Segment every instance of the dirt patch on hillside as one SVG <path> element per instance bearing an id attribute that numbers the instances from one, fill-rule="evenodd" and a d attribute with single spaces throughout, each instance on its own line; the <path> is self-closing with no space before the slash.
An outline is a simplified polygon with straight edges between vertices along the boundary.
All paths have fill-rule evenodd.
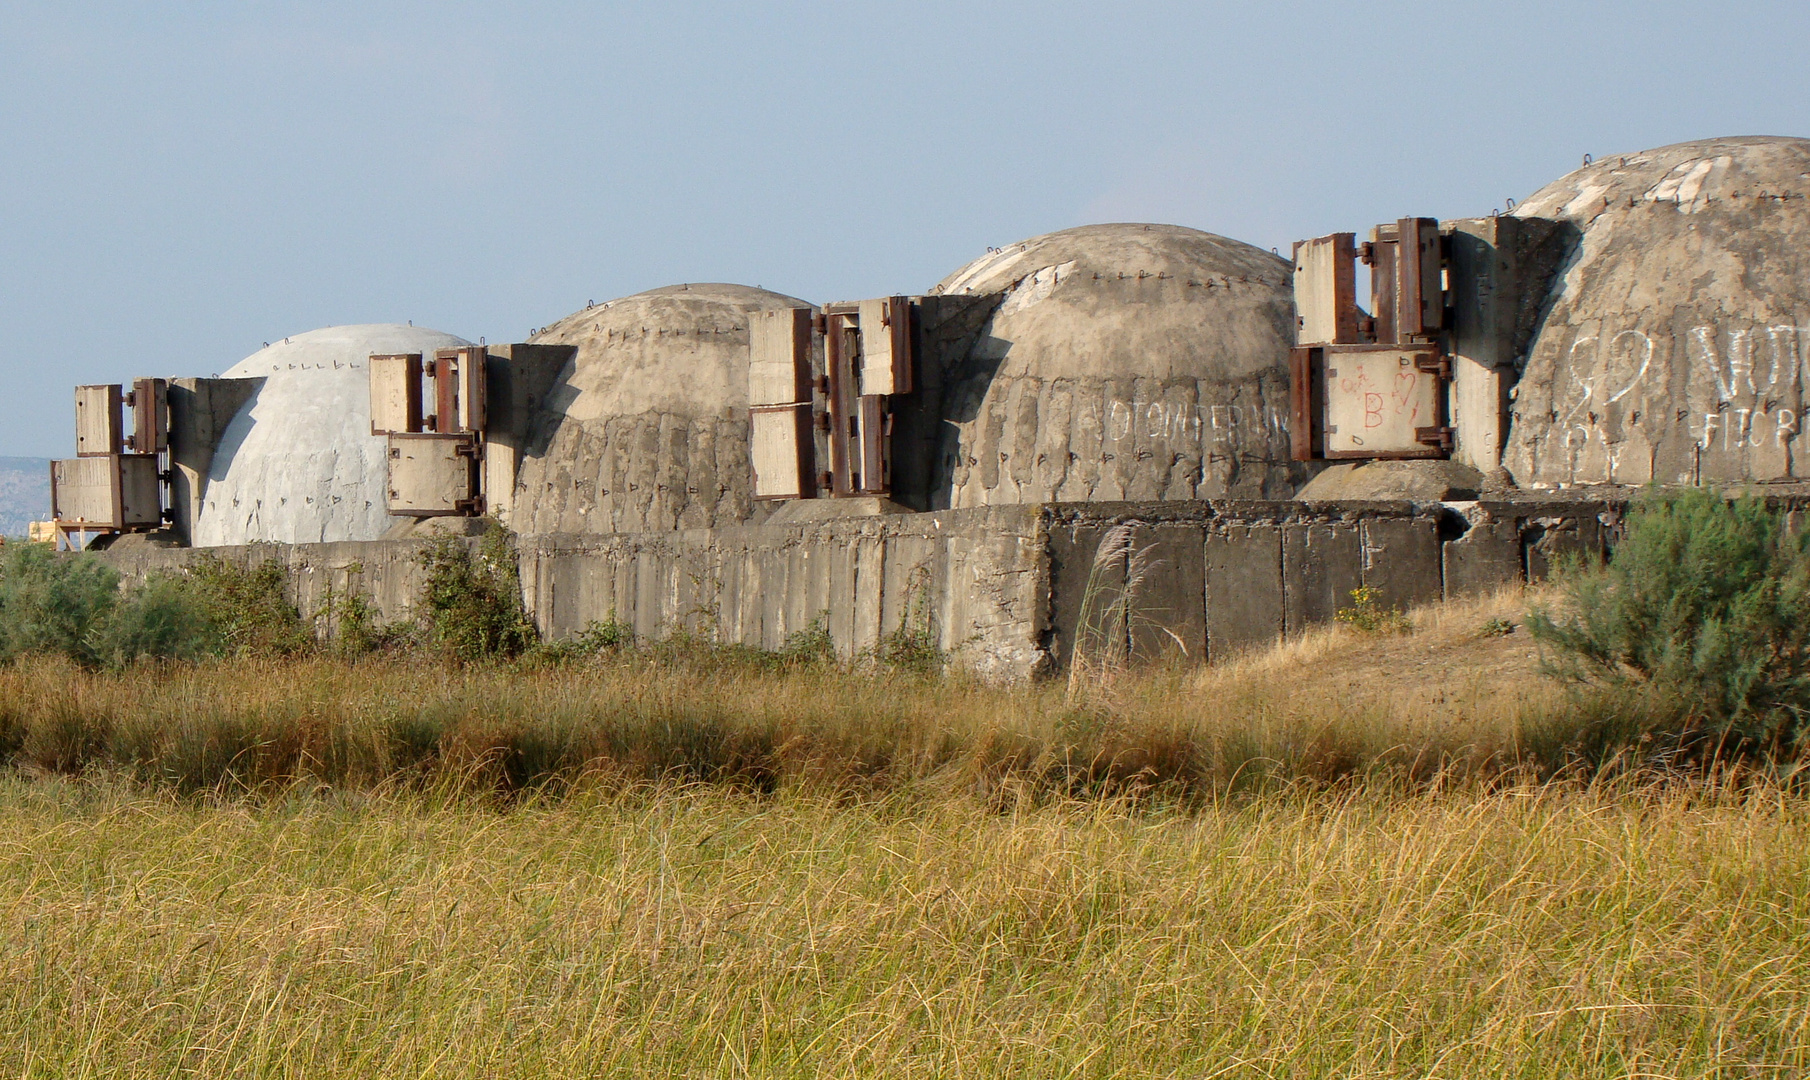
<path id="1" fill-rule="evenodd" d="M 1249 653 L 1198 673 L 1194 688 L 1203 696 L 1245 701 L 1298 717 L 1316 714 L 1332 717 L 1366 715 L 1438 723 L 1511 721 L 1532 709 L 1555 704 L 1564 694 L 1563 688 L 1540 672 L 1540 651 L 1524 623 L 1530 606 L 1552 600 L 1550 591 L 1517 589 L 1431 606 L 1407 613 L 1406 628 L 1366 631 L 1340 624 L 1317 627 L 1266 650 Z"/>

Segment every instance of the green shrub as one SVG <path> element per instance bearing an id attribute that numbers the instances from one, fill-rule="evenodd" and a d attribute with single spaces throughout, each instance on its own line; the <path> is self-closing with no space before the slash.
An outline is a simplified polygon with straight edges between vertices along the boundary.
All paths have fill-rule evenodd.
<path id="1" fill-rule="evenodd" d="M 1366 633 L 1408 633 L 1412 628 L 1410 621 L 1399 607 L 1383 607 L 1377 590 L 1370 586 L 1361 586 L 1350 591 L 1351 606 L 1339 608 L 1335 614 L 1335 621 Z"/>
<path id="2" fill-rule="evenodd" d="M 88 667 L 127 663 L 140 658 L 196 659 L 222 651 L 229 645 L 217 615 L 220 608 L 206 584 L 190 576 L 171 573 L 155 574 L 123 594 L 118 572 L 88 554 L 56 552 L 46 545 L 25 543 L 0 549 L 0 662 L 28 655 L 61 655 Z"/>
<path id="3" fill-rule="evenodd" d="M 1701 755 L 1782 754 L 1794 749 L 1805 734 L 1804 714 L 1810 707 L 1810 537 L 1789 531 L 1784 513 L 1751 496 L 1727 499 L 1712 491 L 1697 489 L 1645 494 L 1629 512 L 1625 534 L 1607 567 L 1569 566 L 1560 575 L 1563 615 L 1536 609 L 1526 623 L 1536 639 L 1552 650 L 1547 669 L 1562 679 L 1612 690 L 1639 690 L 1640 701 L 1674 700 L 1678 707 L 1656 710 L 1647 739 L 1662 746 L 1695 748 Z"/>
<path id="4" fill-rule="evenodd" d="M 117 665 L 143 657 L 196 660 L 228 650 L 228 639 L 210 613 L 208 602 L 192 580 L 173 574 L 153 574 L 118 601 L 108 618 L 97 627 L 94 636 L 100 658 Z"/>
<path id="5" fill-rule="evenodd" d="M 240 566 L 205 552 L 192 559 L 187 566 L 186 591 L 218 633 L 226 650 L 239 655 L 294 655 L 311 649 L 315 643 L 312 631 L 289 596 L 288 569 L 275 559 L 267 559 L 250 566 Z"/>
<path id="6" fill-rule="evenodd" d="M 520 655 L 534 644 L 538 636 L 523 607 L 516 559 L 506 529 L 492 520 L 475 552 L 460 538 L 445 535 L 434 540 L 419 557 L 427 575 L 421 594 L 421 615 L 428 642 L 460 658 L 469 660 Z"/>
<path id="7" fill-rule="evenodd" d="M 542 642 L 534 646 L 526 656 L 531 662 L 559 664 L 590 659 L 623 651 L 633 646 L 635 642 L 632 627 L 618 619 L 613 610 L 607 620 L 591 620 L 578 634 L 563 640 Z"/>
<path id="8" fill-rule="evenodd" d="M 87 665 L 97 665 L 103 658 L 102 632 L 120 600 L 119 574 L 88 555 L 63 555 L 42 544 L 22 544 L 0 547 L 0 662 L 31 654 L 60 654 Z"/>
<path id="9" fill-rule="evenodd" d="M 825 610 L 818 613 L 806 627 L 788 635 L 775 656 L 776 663 L 782 667 L 798 667 L 807 665 L 832 663 L 836 657 L 834 643 L 828 627 L 829 612 Z"/>

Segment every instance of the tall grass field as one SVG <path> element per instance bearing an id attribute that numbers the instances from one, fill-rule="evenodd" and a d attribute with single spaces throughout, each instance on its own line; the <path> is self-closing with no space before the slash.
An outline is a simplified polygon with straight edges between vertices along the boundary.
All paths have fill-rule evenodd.
<path id="1" fill-rule="evenodd" d="M 1810 1065 L 1810 827 L 1801 797 L 1765 790 L 1684 793 L 1621 787 L 1427 793 L 1273 793 L 1182 810 L 1064 799 L 1002 810 L 965 797 L 848 801 L 795 793 L 761 800 L 710 786 L 594 786 L 560 799 L 496 806 L 415 796 L 294 793 L 263 803 L 192 800 L 102 781 L 42 783 L 15 779 L 0 786 L 0 1070 L 17 1077 L 138 1076 L 1567 1077 L 1803 1076 Z"/>

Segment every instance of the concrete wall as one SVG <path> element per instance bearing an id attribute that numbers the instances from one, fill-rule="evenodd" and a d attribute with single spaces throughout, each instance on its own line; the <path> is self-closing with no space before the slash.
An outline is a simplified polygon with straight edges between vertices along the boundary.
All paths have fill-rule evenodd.
<path id="1" fill-rule="evenodd" d="M 325 621 L 333 598 L 359 594 L 371 602 L 380 620 L 388 622 L 409 616 L 423 581 L 418 557 L 429 540 L 349 541 L 295 545 L 270 543 L 197 549 L 125 544 L 96 553 L 96 557 L 118 569 L 130 581 L 156 571 L 177 569 L 205 553 L 242 565 L 254 565 L 274 559 L 287 567 L 296 603 L 305 616 Z"/>
<path id="2" fill-rule="evenodd" d="M 657 637 L 679 629 L 774 649 L 822 615 L 839 650 L 850 655 L 876 647 L 882 637 L 904 626 L 933 632 L 939 644 L 988 677 L 1010 679 L 1034 672 L 1044 662 L 1040 639 L 1047 591 L 1042 519 L 1037 507 L 1006 507 L 974 511 L 870 516 L 792 525 L 777 524 L 606 536 L 553 536 L 525 541 L 520 550 L 525 600 L 545 633 L 558 638 L 578 632 L 590 621 L 612 618 L 632 626 L 639 637 Z"/>
<path id="3" fill-rule="evenodd" d="M 1144 660 L 1180 656 L 1217 659 L 1333 618 L 1359 587 L 1370 587 L 1383 607 L 1403 607 L 1483 592 L 1500 585 L 1544 578 L 1566 551 L 1602 558 L 1620 520 L 1621 506 L 1600 502 L 1532 503 L 1469 502 L 1465 503 L 1228 501 L 1211 503 L 1059 504 L 1042 507 L 1051 564 L 1046 649 L 1051 665 L 1065 666 L 1079 640 L 1098 648 L 1098 626 L 1081 626 L 1080 614 L 1100 543 L 1116 525 L 1131 529 L 1129 551 L 1095 583 L 1106 592 L 1094 605 L 1110 601 L 1140 556 L 1149 566 L 1132 598 L 1130 625 L 1124 628 L 1130 655 Z"/>
<path id="4" fill-rule="evenodd" d="M 1601 558 L 1620 524 L 1621 505 L 1604 502 L 1410 504 L 1225 501 L 1031 505 L 632 534 L 548 536 L 523 540 L 518 548 L 525 601 L 544 635 L 572 636 L 594 620 L 616 619 L 647 639 L 685 631 L 772 649 L 822 616 L 838 649 L 848 656 L 870 649 L 902 626 L 927 631 L 962 663 L 992 680 L 1011 681 L 1063 668 L 1079 643 L 1100 650 L 1110 636 L 1138 659 L 1218 658 L 1334 617 L 1356 587 L 1370 586 L 1384 606 L 1406 606 L 1543 577 L 1569 551 Z M 289 569 L 304 613 L 323 611 L 332 595 L 355 591 L 369 597 L 386 621 L 407 616 L 420 586 L 419 540 L 210 548 L 232 561 L 281 560 Z M 140 548 L 101 556 L 131 576 L 186 562 L 193 550 Z M 1100 619 L 1140 563 L 1146 572 L 1129 600 L 1130 620 Z M 1128 540 L 1101 557 L 1102 542 L 1122 527 Z"/>

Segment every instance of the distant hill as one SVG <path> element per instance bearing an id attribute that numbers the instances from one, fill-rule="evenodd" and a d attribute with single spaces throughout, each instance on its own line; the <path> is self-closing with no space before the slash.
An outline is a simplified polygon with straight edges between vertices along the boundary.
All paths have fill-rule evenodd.
<path id="1" fill-rule="evenodd" d="M 50 509 L 49 459 L 14 457 L 0 457 L 0 536 L 20 536 L 25 535 L 29 521 L 48 519 Z"/>

